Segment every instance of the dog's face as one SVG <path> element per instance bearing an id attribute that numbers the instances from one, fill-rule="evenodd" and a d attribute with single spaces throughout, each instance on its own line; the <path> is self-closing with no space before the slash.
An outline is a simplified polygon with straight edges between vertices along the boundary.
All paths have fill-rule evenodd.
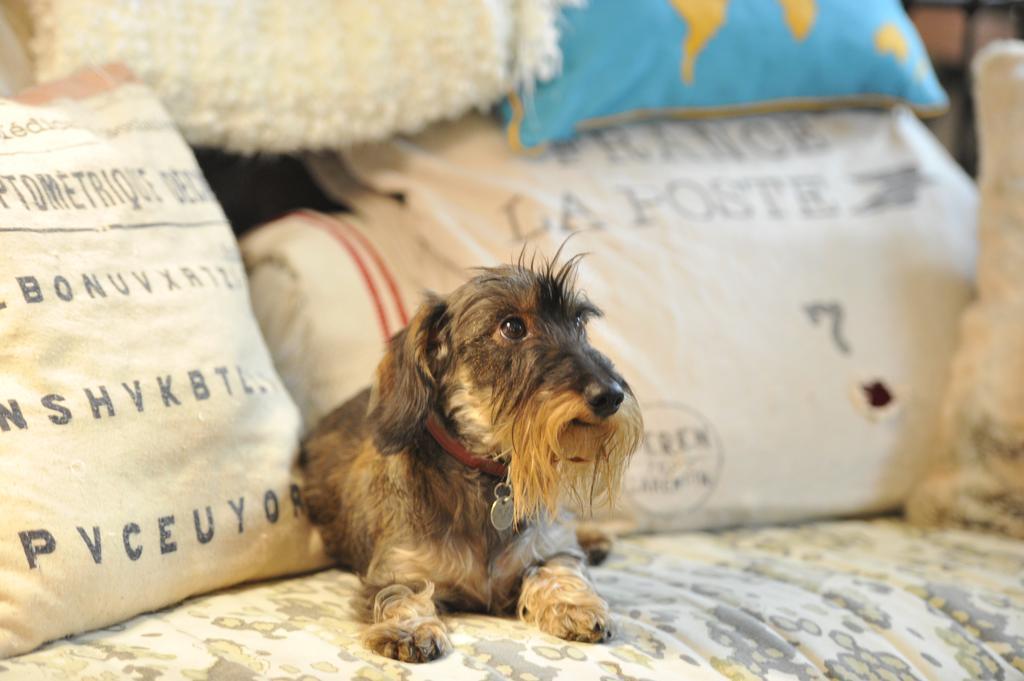
<path id="1" fill-rule="evenodd" d="M 444 299 L 429 298 L 406 329 L 394 337 L 378 370 L 370 416 L 377 448 L 385 454 L 404 450 L 423 434 L 425 419 L 432 409 L 444 417 L 458 437 L 477 455 L 499 458 L 508 463 L 517 520 L 529 517 L 543 507 L 553 514 L 563 493 L 589 504 L 602 497 L 613 500 L 627 461 L 639 444 L 643 430 L 639 407 L 627 384 L 608 359 L 588 344 L 586 323 L 601 312 L 575 289 L 576 258 L 560 266 L 519 264 L 486 269 Z"/>

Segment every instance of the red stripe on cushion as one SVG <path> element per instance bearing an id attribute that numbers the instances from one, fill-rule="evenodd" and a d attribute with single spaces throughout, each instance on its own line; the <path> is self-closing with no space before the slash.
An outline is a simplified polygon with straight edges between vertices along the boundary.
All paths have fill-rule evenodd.
<path id="1" fill-rule="evenodd" d="M 394 299 L 399 316 L 403 327 L 408 324 L 409 319 L 395 280 L 390 270 L 374 246 L 357 227 L 338 217 L 334 217 L 338 222 L 346 226 L 350 232 L 354 234 L 357 239 L 373 260 L 384 279 Z"/>
<path id="2" fill-rule="evenodd" d="M 312 211 L 298 211 L 294 214 L 305 219 L 312 224 L 320 228 L 342 245 L 356 265 L 362 276 L 375 308 L 385 342 L 390 339 L 391 333 L 379 292 L 368 269 L 357 251 L 339 227 L 338 221 Z"/>

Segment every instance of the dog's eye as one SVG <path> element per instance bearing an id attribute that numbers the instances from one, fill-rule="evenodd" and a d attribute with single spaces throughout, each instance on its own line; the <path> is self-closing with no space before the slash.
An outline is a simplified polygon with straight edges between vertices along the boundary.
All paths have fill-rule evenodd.
<path id="1" fill-rule="evenodd" d="M 522 318 L 513 316 L 503 320 L 500 325 L 500 331 L 503 337 L 511 341 L 515 341 L 522 340 L 527 334 L 527 326 Z"/>

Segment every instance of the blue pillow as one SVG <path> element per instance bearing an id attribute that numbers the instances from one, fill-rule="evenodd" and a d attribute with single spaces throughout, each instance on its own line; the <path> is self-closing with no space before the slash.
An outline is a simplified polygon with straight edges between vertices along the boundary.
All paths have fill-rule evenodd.
<path id="1" fill-rule="evenodd" d="M 878 106 L 907 102 L 922 116 L 942 113 L 948 104 L 920 38 L 899 0 L 589 0 L 586 6 L 564 8 L 561 18 L 562 75 L 536 86 L 531 94 L 513 93 L 501 106 L 513 148 L 528 148 L 573 137 L 577 132 L 629 120 L 659 116 L 698 117 L 847 106 Z"/>

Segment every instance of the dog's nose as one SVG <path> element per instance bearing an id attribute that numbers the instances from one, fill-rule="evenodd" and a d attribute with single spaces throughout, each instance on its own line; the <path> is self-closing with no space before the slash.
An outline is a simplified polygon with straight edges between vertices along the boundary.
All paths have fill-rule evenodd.
<path id="1" fill-rule="evenodd" d="M 593 381 L 584 389 L 584 397 L 593 413 L 600 418 L 606 418 L 616 413 L 624 398 L 623 388 L 616 381 L 605 382 Z"/>

